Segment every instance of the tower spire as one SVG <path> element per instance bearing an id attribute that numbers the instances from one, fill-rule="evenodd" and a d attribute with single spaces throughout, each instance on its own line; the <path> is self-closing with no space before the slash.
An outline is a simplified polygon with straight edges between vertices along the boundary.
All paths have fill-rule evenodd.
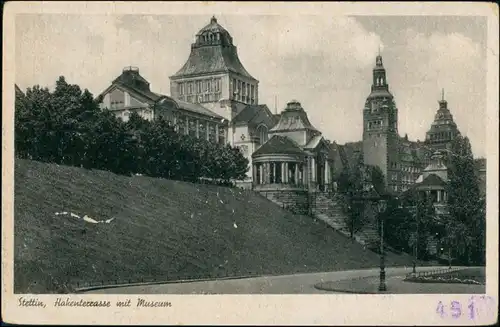
<path id="1" fill-rule="evenodd" d="M 442 101 L 444 101 L 444 88 L 442 88 Z"/>

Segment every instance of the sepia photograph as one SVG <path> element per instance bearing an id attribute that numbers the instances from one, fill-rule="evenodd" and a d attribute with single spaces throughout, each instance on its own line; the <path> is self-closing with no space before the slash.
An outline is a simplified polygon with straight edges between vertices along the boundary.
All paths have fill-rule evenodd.
<path id="1" fill-rule="evenodd" d="M 13 42 L 8 81 L 4 79 L 4 93 L 10 92 L 11 105 L 3 109 L 4 127 L 10 130 L 9 166 L 12 200 L 8 206 L 12 213 L 9 244 L 3 235 L 2 253 L 8 249 L 11 288 L 16 308 L 67 308 L 90 307 L 176 308 L 172 295 L 285 295 L 360 296 L 428 296 L 459 295 L 461 300 L 434 297 L 430 314 L 439 317 L 466 317 L 469 324 L 479 312 L 496 322 L 498 275 L 498 161 L 498 100 L 492 107 L 489 98 L 498 99 L 498 74 L 489 85 L 491 70 L 498 70 L 498 30 L 491 41 L 492 18 L 484 14 L 470 15 L 372 12 L 336 14 L 317 11 L 236 12 L 195 2 L 183 5 L 200 9 L 191 11 L 90 10 L 85 13 L 52 10 L 11 14 Z M 7 213 L 2 209 L 4 228 Z"/>

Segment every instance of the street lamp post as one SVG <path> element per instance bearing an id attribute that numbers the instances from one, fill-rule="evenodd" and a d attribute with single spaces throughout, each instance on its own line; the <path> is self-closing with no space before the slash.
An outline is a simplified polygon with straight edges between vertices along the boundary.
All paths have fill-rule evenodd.
<path id="1" fill-rule="evenodd" d="M 449 245 L 448 248 L 448 257 L 449 269 L 451 269 L 451 245 Z"/>
<path id="2" fill-rule="evenodd" d="M 412 272 L 415 277 L 416 273 L 416 268 L 418 251 L 418 247 L 419 227 L 419 204 L 417 201 L 415 209 L 415 215 L 416 231 L 415 238 L 413 246 L 413 252 L 414 256 L 413 261 L 413 268 Z"/>
<path id="3" fill-rule="evenodd" d="M 361 201 L 364 203 L 367 201 L 377 204 L 378 222 L 379 222 L 380 232 L 380 273 L 379 292 L 383 292 L 387 291 L 386 279 L 385 266 L 385 261 L 384 238 L 384 219 L 381 217 L 386 208 L 386 200 L 373 190 L 373 185 L 369 190 L 365 190 L 360 194 L 353 197 L 356 202 Z"/>
<path id="4" fill-rule="evenodd" d="M 385 208 L 386 204 L 384 199 L 380 198 L 379 200 L 378 198 L 378 209 L 380 225 L 381 230 L 380 231 L 380 277 L 379 292 L 383 292 L 387 291 L 386 279 L 385 270 L 385 261 L 384 238 L 384 220 L 381 216 L 381 215 L 385 210 Z"/>

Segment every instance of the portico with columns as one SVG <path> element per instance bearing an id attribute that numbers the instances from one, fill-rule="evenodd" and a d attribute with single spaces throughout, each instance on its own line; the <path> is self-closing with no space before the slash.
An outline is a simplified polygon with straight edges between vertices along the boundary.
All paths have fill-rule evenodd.
<path id="1" fill-rule="evenodd" d="M 448 181 L 448 169 L 444 162 L 444 153 L 438 150 L 439 151 L 434 152 L 431 158 L 431 162 L 424 170 L 421 176 L 416 181 L 413 188 L 422 199 L 430 200 L 433 204 L 436 210 L 436 214 L 445 214 L 447 211 L 447 205 L 448 197 L 446 189 L 446 184 Z"/>
<path id="2" fill-rule="evenodd" d="M 269 140 L 258 149 L 252 156 L 253 189 L 257 191 L 284 190 L 297 190 L 326 191 L 332 188 L 333 182 L 333 154 L 331 148 L 320 132 L 311 125 L 304 110 L 298 101 L 290 101 L 281 114 L 280 121 L 269 132 Z"/>

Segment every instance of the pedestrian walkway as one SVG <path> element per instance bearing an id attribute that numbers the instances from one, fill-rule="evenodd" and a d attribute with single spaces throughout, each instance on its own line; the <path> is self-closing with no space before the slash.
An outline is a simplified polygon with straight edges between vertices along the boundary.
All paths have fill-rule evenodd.
<path id="1" fill-rule="evenodd" d="M 328 291 L 339 293 L 372 294 L 438 294 L 442 293 L 465 294 L 481 294 L 485 293 L 485 285 L 481 285 L 449 283 L 422 283 L 405 281 L 405 276 L 390 276 L 386 277 L 386 281 L 387 291 L 383 292 L 378 291 L 380 280 L 378 276 L 363 277 L 359 278 L 331 281 L 322 282 L 315 284 L 315 288 L 319 290 Z"/>
<path id="2" fill-rule="evenodd" d="M 241 279 L 201 281 L 148 285 L 131 285 L 123 287 L 89 290 L 85 293 L 118 294 L 326 294 L 345 293 L 347 289 L 351 289 L 365 291 L 370 290 L 377 291 L 375 286 L 365 286 L 371 283 L 377 286 L 379 268 L 357 270 L 299 274 L 275 276 L 266 276 Z M 394 283 L 400 283 L 405 275 L 411 272 L 411 267 L 388 267 L 386 271 L 389 289 L 394 289 Z M 315 286 L 322 284 L 328 285 L 339 280 L 344 284 L 340 291 L 331 291 L 332 287 L 325 289 L 319 289 Z M 464 286 L 460 284 L 440 284 L 446 285 L 444 289 L 434 286 L 429 286 L 441 290 L 437 293 L 454 293 L 455 288 Z M 441 267 L 420 267 L 419 271 L 432 271 Z M 349 281 L 358 280 L 356 284 L 349 285 Z M 360 284 L 364 277 L 365 285 Z M 400 277 L 400 279 L 393 279 L 395 277 Z M 430 285 L 440 285 L 438 284 L 426 284 Z"/>

